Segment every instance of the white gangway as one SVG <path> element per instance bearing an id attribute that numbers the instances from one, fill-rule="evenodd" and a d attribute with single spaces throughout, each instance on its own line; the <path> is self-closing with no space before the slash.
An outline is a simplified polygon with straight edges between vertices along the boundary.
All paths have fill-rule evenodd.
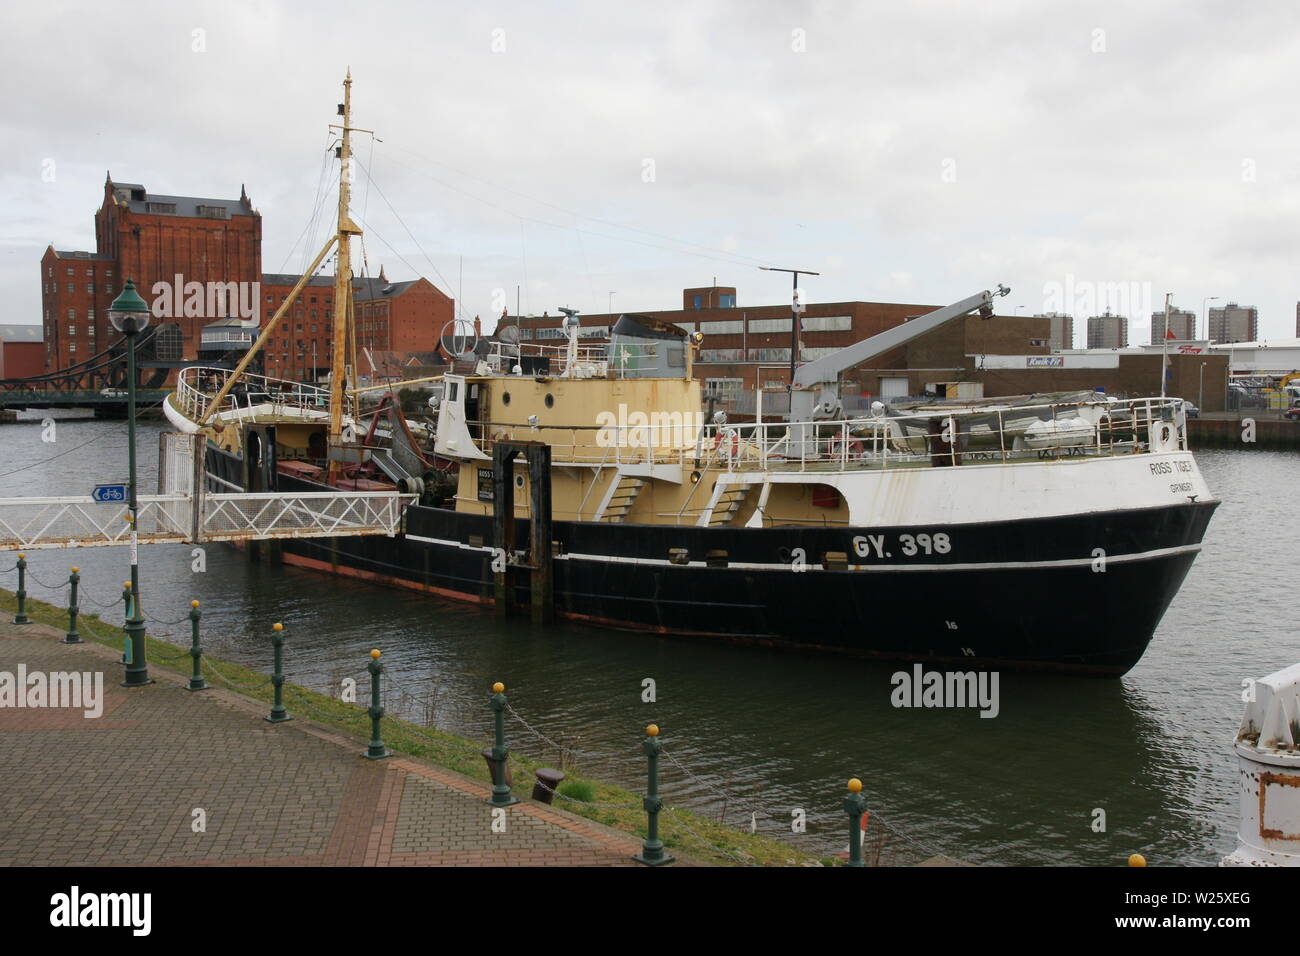
<path id="1" fill-rule="evenodd" d="M 138 514 L 137 541 L 143 544 L 396 534 L 401 531 L 404 509 L 418 497 L 397 492 L 215 493 L 206 490 L 207 481 L 195 479 L 202 474 L 198 444 L 204 437 L 167 432 L 163 437 L 158 494 L 137 496 Z M 0 551 L 121 545 L 130 543 L 129 515 L 125 501 L 100 502 L 90 496 L 26 497 L 0 499 Z"/>

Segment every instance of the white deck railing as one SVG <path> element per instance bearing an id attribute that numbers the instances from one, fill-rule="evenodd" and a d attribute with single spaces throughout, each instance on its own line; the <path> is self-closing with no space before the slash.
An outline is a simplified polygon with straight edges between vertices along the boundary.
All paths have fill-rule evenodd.
<path id="1" fill-rule="evenodd" d="M 243 374 L 239 383 L 224 399 L 213 414 L 226 414 L 260 405 L 269 405 L 273 414 L 276 408 L 325 412 L 328 408 L 330 391 L 324 387 L 259 375 Z M 181 369 L 172 403 L 175 408 L 194 422 L 199 422 L 207 412 L 214 398 L 232 373 L 227 369 L 197 366 Z"/>
<path id="2" fill-rule="evenodd" d="M 519 433 L 546 441 L 552 448 L 552 461 L 604 467 L 620 465 L 686 465 L 714 461 L 730 471 L 833 471 L 938 466 L 1098 456 L 1187 449 L 1186 425 L 1179 398 L 1146 398 L 1024 405 L 989 404 L 976 407 L 938 407 L 906 413 L 791 425 L 786 422 L 704 424 L 702 414 L 656 412 L 645 416 L 645 424 L 598 426 L 538 426 L 536 430 L 498 422 L 473 423 L 483 435 Z M 491 439 L 479 446 L 491 455 Z"/>

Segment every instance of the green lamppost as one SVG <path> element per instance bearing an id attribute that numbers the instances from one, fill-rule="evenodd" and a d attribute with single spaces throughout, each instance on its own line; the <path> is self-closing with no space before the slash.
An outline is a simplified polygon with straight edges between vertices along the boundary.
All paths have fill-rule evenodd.
<path id="1" fill-rule="evenodd" d="M 125 336 L 127 348 L 129 496 L 130 528 L 130 574 L 131 588 L 130 611 L 124 626 L 126 638 L 124 660 L 126 668 L 122 686 L 135 687 L 150 684 L 145 653 L 145 630 L 141 604 L 137 556 L 138 544 L 138 522 L 135 427 L 136 409 L 136 336 L 147 328 L 150 318 L 149 307 L 137 293 L 132 279 L 128 278 L 121 293 L 110 306 L 108 315 L 113 328 Z"/>

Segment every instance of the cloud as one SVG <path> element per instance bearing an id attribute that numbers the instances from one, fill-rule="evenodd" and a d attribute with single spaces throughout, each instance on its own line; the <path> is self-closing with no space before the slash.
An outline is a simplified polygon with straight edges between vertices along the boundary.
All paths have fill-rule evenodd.
<path id="1" fill-rule="evenodd" d="M 761 262 L 823 269 L 805 290 L 808 302 L 891 296 L 947 303 L 1002 280 L 1015 290 L 1006 307 L 1036 310 L 1042 285 L 1070 274 L 1096 282 L 1146 282 L 1196 311 L 1207 294 L 1259 305 L 1265 335 L 1294 335 L 1293 228 L 1297 210 L 1297 132 L 1289 121 L 1300 62 L 1296 11 L 1278 2 L 1227 8 L 1160 2 L 1057 9 L 1026 2 L 869 6 L 832 3 L 663 4 L 653 8 L 590 3 L 461 5 L 412 2 L 365 6 L 324 1 L 305 12 L 287 3 L 140 3 L 129 18 L 101 3 L 15 7 L 0 42 L 8 75 L 25 79 L 0 125 L 9 148 L 0 159 L 0 196 L 7 214 L 0 241 L 0 283 L 24 321 L 39 321 L 38 260 L 46 244 L 89 249 L 105 170 L 159 192 L 234 197 L 243 183 L 264 217 L 264 267 L 300 267 L 327 144 L 343 70 L 353 68 L 355 120 L 383 141 L 357 136 L 357 152 L 383 193 L 359 181 L 353 208 L 367 221 L 366 260 L 395 279 L 419 271 L 454 295 L 462 285 L 467 312 L 489 314 L 494 289 L 538 312 L 567 302 L 589 312 L 606 310 L 610 289 L 623 309 L 672 308 L 683 287 L 712 281 L 738 286 L 741 305 L 785 301 L 785 285 L 754 267 Z M 44 160 L 56 161 L 56 182 L 40 180 Z"/>

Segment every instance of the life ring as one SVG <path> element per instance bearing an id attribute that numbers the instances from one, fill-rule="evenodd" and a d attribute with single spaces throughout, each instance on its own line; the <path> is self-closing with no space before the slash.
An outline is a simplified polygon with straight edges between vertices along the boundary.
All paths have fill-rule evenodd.
<path id="1" fill-rule="evenodd" d="M 726 454 L 733 460 L 739 456 L 739 437 L 738 433 L 735 429 L 727 428 L 719 431 L 715 436 L 714 448 L 716 453 Z M 724 435 L 730 435 L 730 448 L 728 452 L 724 448 Z"/>
<path id="2" fill-rule="evenodd" d="M 1175 431 L 1173 426 L 1170 422 L 1159 421 L 1152 424 L 1150 435 L 1152 450 L 1168 450 L 1174 448 L 1176 443 Z"/>

